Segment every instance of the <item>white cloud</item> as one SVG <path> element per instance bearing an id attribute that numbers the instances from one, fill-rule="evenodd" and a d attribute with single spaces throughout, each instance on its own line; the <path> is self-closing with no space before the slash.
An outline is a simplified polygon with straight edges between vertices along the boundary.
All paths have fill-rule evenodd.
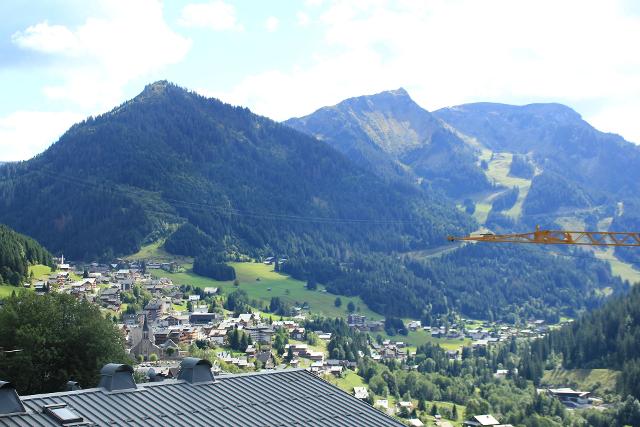
<path id="1" fill-rule="evenodd" d="M 640 110 L 640 92 L 637 92 L 634 97 L 611 103 L 605 108 L 591 115 L 584 117 L 586 120 L 599 130 L 623 135 L 628 140 L 640 145 L 640 129 L 637 124 L 638 122 L 638 113 Z"/>
<path id="2" fill-rule="evenodd" d="M 341 0 L 322 7 L 319 21 L 323 29 L 324 42 L 305 64 L 286 70 L 271 70 L 246 77 L 223 95 L 233 102 L 250 106 L 258 112 L 279 119 L 310 112 L 314 109 L 353 96 L 404 86 L 420 104 L 431 110 L 449 105 L 482 100 L 506 102 L 541 101 L 563 102 L 575 107 L 602 102 L 603 111 L 617 111 L 609 115 L 621 117 L 618 124 L 627 138 L 640 141 L 640 121 L 632 119 L 633 114 L 618 114 L 617 107 L 627 109 L 618 100 L 630 94 L 640 94 L 640 56 L 635 54 L 640 43 L 640 18 L 625 12 L 623 3 L 591 0 L 543 0 L 526 2 L 507 0 L 434 0 L 430 2 L 373 0 Z"/>
<path id="3" fill-rule="evenodd" d="M 192 28 L 207 28 L 216 31 L 224 31 L 229 30 L 240 31 L 244 28 L 237 22 L 235 7 L 220 0 L 216 0 L 208 3 L 194 3 L 186 5 L 181 12 L 181 16 L 179 23 L 184 26 Z"/>
<path id="4" fill-rule="evenodd" d="M 266 19 L 265 24 L 265 29 L 270 32 L 275 32 L 278 28 L 280 23 L 279 19 L 273 16 L 271 16 Z"/>
<path id="5" fill-rule="evenodd" d="M 55 141 L 72 125 L 82 119 L 82 115 L 69 112 L 50 112 L 18 111 L 0 118 L 0 161 L 11 161 L 27 159 L 40 152 Z"/>
<path id="6" fill-rule="evenodd" d="M 190 49 L 191 41 L 179 35 L 170 29 L 164 20 L 162 4 L 157 0 L 141 0 L 133 2 L 125 0 L 105 1 L 103 3 L 103 15 L 99 17 L 90 17 L 79 27 L 73 28 L 41 22 L 13 35 L 12 40 L 17 46 L 62 58 L 50 72 L 61 82 L 44 88 L 44 93 L 51 98 L 71 101 L 86 111 L 97 112 L 110 107 L 122 100 L 122 90 L 127 83 L 137 78 L 148 76 L 168 65 L 180 62 Z M 72 55 L 75 61 L 68 61 L 63 58 Z"/>
<path id="7" fill-rule="evenodd" d="M 301 12 L 297 12 L 296 17 L 297 25 L 301 27 L 307 27 L 310 23 L 310 18 L 308 14 L 300 11 Z"/>
<path id="8" fill-rule="evenodd" d="M 52 24 L 46 21 L 35 24 L 13 34 L 12 41 L 18 47 L 47 55 L 51 60 L 46 75 L 54 81 L 41 89 L 45 96 L 56 101 L 67 102 L 64 108 L 74 112 L 16 112 L 0 119 L 0 157 L 15 159 L 30 157 L 49 145 L 73 123 L 83 117 L 104 112 L 123 101 L 125 86 L 136 79 L 148 78 L 169 65 L 180 62 L 187 54 L 191 46 L 190 40 L 174 32 L 164 20 L 162 3 L 158 0 L 102 0 L 99 15 L 88 17 L 81 25 L 74 27 Z"/>
<path id="9" fill-rule="evenodd" d="M 29 49 L 45 53 L 56 53 L 71 54 L 77 52 L 79 47 L 76 35 L 65 26 L 57 25 L 49 25 L 47 21 L 31 26 L 23 31 L 19 31 L 13 34 L 11 38 L 12 42 L 22 48 Z"/>

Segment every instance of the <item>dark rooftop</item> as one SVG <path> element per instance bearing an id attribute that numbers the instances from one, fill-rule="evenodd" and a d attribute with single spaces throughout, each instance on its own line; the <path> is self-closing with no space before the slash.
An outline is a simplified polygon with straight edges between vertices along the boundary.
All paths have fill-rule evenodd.
<path id="1" fill-rule="evenodd" d="M 59 426 L 64 424 L 52 414 L 50 408 L 63 408 L 64 415 L 75 422 L 72 415 L 82 419 L 83 425 L 111 426 L 116 425 L 157 426 L 267 426 L 402 426 L 402 424 L 310 373 L 304 370 L 285 370 L 259 373 L 217 376 L 214 381 L 193 384 L 183 380 L 169 380 L 161 382 L 139 384 L 137 388 L 109 392 L 101 388 L 97 388 L 20 397 L 27 412 L 0 415 L 0 425 L 13 426 Z"/>

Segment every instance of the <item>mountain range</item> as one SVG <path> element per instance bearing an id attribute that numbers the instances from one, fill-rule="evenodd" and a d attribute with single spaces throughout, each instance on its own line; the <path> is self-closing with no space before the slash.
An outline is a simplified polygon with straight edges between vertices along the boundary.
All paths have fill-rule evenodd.
<path id="1" fill-rule="evenodd" d="M 332 107 L 324 107 L 308 116 L 286 120 L 285 124 L 313 136 L 339 150 L 356 163 L 388 179 L 403 179 L 441 190 L 453 197 L 487 190 L 492 187 L 476 161 L 478 154 L 477 148 L 465 143 L 456 131 L 414 102 L 403 88 L 374 95 L 348 99 Z"/>
<path id="2" fill-rule="evenodd" d="M 326 142 L 360 165 L 387 179 L 403 179 L 443 192 L 476 217 L 479 223 L 497 231 L 527 230 L 539 224 L 545 227 L 619 231 L 640 229 L 638 202 L 640 198 L 640 147 L 614 134 L 599 132 L 568 106 L 553 103 L 518 106 L 490 103 L 476 103 L 445 108 L 429 113 L 413 101 L 405 90 L 401 89 L 368 96 L 352 98 L 330 107 L 324 107 L 305 117 L 290 119 L 284 123 Z M 617 249 L 616 256 L 640 266 L 640 257 L 631 249 Z"/>
<path id="3" fill-rule="evenodd" d="M 361 296 L 370 307 L 382 314 L 425 318 L 455 310 L 480 318 L 525 319 L 536 316 L 554 320 L 600 304 L 605 294 L 624 290 L 607 265 L 587 255 L 557 257 L 537 248 L 446 247 L 446 236 L 466 234 L 482 226 L 498 230 L 529 226 L 534 218 L 541 223 L 572 223 L 607 228 L 634 220 L 633 179 L 618 171 L 609 181 L 589 186 L 588 181 L 606 173 L 592 152 L 579 147 L 607 146 L 594 152 L 611 164 L 623 158 L 630 168 L 638 148 L 616 136 L 599 133 L 567 108 L 555 104 L 517 107 L 488 104 L 455 107 L 430 113 L 415 103 L 403 89 L 348 100 L 305 117 L 279 123 L 214 99 L 206 98 L 162 80 L 147 86 L 139 95 L 107 113 L 73 126 L 51 147 L 31 160 L 0 166 L 0 221 L 39 240 L 50 250 L 78 260 L 107 259 L 136 252 L 144 244 L 166 239 L 165 249 L 185 256 L 212 255 L 221 260 L 269 256 L 287 256 L 285 271 L 297 278 L 323 283 L 333 293 Z M 580 165 L 580 170 L 563 173 L 570 164 Z M 555 275 L 545 272 L 543 266 L 554 266 Z M 554 143 L 564 147 L 554 155 Z"/>
<path id="4" fill-rule="evenodd" d="M 157 82 L 146 87 L 141 94 L 108 113 L 75 125 L 45 152 L 28 161 L 4 166 L 0 171 L 0 221 L 37 238 L 54 252 L 64 251 L 69 257 L 85 259 L 127 254 L 138 250 L 142 244 L 170 234 L 172 230 L 187 222 L 196 226 L 227 251 L 256 254 L 277 252 L 290 255 L 329 256 L 355 249 L 397 251 L 418 249 L 440 244 L 445 234 L 468 231 L 474 222 L 438 193 L 399 182 L 387 183 L 370 171 L 353 165 L 347 158 L 332 148 L 286 126 L 253 114 L 246 109 L 205 98 L 166 82 Z"/>

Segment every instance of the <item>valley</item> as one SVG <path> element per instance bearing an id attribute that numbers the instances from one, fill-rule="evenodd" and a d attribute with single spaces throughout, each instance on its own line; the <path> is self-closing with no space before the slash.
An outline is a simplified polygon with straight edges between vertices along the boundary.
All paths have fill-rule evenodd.
<path id="1" fill-rule="evenodd" d="M 0 426 L 39 426 L 388 427 L 640 427 L 640 120 L 640 63 L 635 52 L 640 35 L 640 9 L 632 2 L 535 2 L 306 0 L 295 2 L 216 0 L 89 1 L 55 0 L 24 8 L 24 0 L 0 1 L 1 104 L 0 119 Z"/>
<path id="2" fill-rule="evenodd" d="M 0 168 L 0 220 L 41 241 L 58 256 L 56 270 L 50 253 L 10 230 L 2 259 L 12 270 L 2 270 L 0 296 L 16 309 L 15 301 L 36 296 L 45 300 L 68 296 L 100 309 L 100 317 L 124 334 L 124 350 L 141 365 L 170 366 L 188 355 L 214 361 L 221 370 L 234 373 L 302 367 L 355 395 L 367 389 L 367 402 L 397 419 L 416 417 L 428 423 L 440 416 L 456 427 L 472 414 L 492 412 L 519 426 L 532 412 L 542 419 L 587 420 L 599 404 L 618 408 L 618 387 L 635 392 L 619 371 L 636 372 L 630 352 L 610 366 L 572 346 L 583 346 L 584 332 L 602 328 L 596 314 L 620 302 L 640 276 L 630 260 L 614 250 L 575 251 L 513 245 L 448 244 L 445 237 L 476 232 L 529 230 L 539 222 L 552 227 L 609 229 L 634 220 L 634 198 L 618 192 L 624 209 L 602 194 L 613 184 L 601 181 L 598 188 L 587 187 L 583 169 L 562 176 L 562 159 L 547 160 L 550 141 L 514 121 L 501 122 L 504 115 L 524 115 L 524 123 L 562 113 L 571 126 L 596 138 L 608 138 L 588 131 L 578 117 L 558 106 L 467 106 L 431 113 L 419 107 L 403 89 L 354 98 L 282 124 L 161 81 L 150 84 L 137 97 L 110 112 L 78 124 L 38 158 Z M 580 402 L 580 413 L 572 414 L 554 390 L 563 387 L 585 388 L 596 397 Z M 553 134 L 555 121 L 539 123 Z M 61 258 L 62 252 L 75 260 L 70 265 Z M 28 290 L 11 294 L 26 282 Z M 148 327 L 149 342 L 139 329 Z M 531 144 L 523 153 L 522 140 Z"/>

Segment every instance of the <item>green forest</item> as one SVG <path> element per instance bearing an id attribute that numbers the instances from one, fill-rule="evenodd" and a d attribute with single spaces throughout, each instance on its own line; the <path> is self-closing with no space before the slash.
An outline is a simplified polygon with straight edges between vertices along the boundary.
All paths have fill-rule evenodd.
<path id="1" fill-rule="evenodd" d="M 50 253 L 34 240 L 16 232 L 4 225 L 0 224 L 0 284 L 10 284 L 14 286 L 19 286 L 29 278 L 29 265 L 41 264 L 53 267 L 53 261 Z"/>
<path id="2" fill-rule="evenodd" d="M 331 259 L 314 260 L 293 258 L 283 266 L 284 271 L 301 280 L 311 279 L 323 284 L 333 293 L 360 296 L 373 310 L 386 315 L 419 318 L 431 325 L 433 318 L 453 310 L 475 319 L 501 320 L 513 323 L 531 318 L 540 318 L 555 324 L 562 316 L 576 317 L 581 310 L 598 307 L 606 299 L 600 289 L 606 286 L 617 292 L 624 292 L 628 285 L 612 275 L 609 265 L 590 257 L 555 257 L 538 248 L 509 245 L 467 245 L 444 256 L 423 260 L 407 257 L 359 256 L 343 264 Z"/>
<path id="3" fill-rule="evenodd" d="M 208 99 L 165 82 L 159 82 L 148 86 L 140 95 L 108 113 L 75 125 L 45 152 L 29 161 L 5 166 L 0 170 L 0 220 L 19 230 L 35 237 L 54 252 L 63 251 L 74 259 L 105 259 L 136 252 L 142 243 L 169 236 L 177 224 L 188 222 L 209 238 L 183 226 L 166 247 L 176 253 L 194 253 L 212 242 L 228 250 L 258 256 L 275 251 L 293 256 L 341 258 L 352 251 L 406 251 L 440 244 L 443 236 L 471 231 L 475 223 L 437 192 L 404 183 L 387 183 L 372 173 L 359 168 L 338 152 L 313 138 L 240 107 L 233 107 L 214 99 Z M 192 244 L 184 241 L 195 233 L 198 237 Z"/>
<path id="4" fill-rule="evenodd" d="M 542 340 L 535 342 L 532 351 L 532 358 L 540 363 L 549 358 L 552 353 L 561 354 L 563 366 L 567 368 L 604 368 L 620 370 L 624 372 L 618 385 L 621 395 L 632 395 L 640 400 L 640 289 L 636 286 L 627 294 L 612 298 L 602 307 L 587 313 L 571 324 L 551 333 Z"/>

